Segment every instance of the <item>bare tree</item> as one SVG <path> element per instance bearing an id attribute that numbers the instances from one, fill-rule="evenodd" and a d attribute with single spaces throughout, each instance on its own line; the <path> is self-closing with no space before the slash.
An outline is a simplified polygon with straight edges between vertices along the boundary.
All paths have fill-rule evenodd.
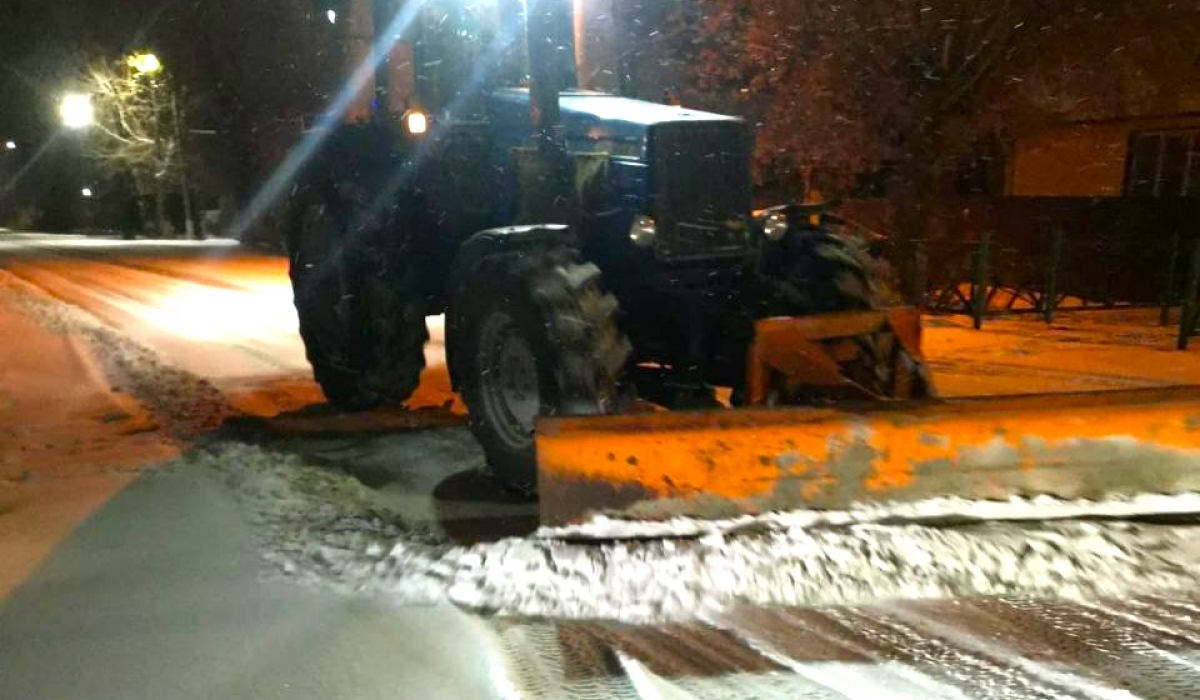
<path id="1" fill-rule="evenodd" d="M 89 70 L 87 80 L 96 111 L 95 137 L 89 140 L 89 155 L 105 174 L 125 173 L 131 177 L 134 184 L 143 221 L 147 220 L 144 203 L 148 192 L 154 196 L 154 218 L 157 235 L 164 236 L 171 232 L 164 207 L 169 184 L 177 181 L 181 166 L 182 156 L 168 76 L 160 70 L 151 73 L 141 72 L 126 63 L 118 64 L 96 64 Z"/>
<path id="2" fill-rule="evenodd" d="M 909 271 L 917 242 L 933 235 L 939 201 L 958 155 L 971 149 L 980 133 L 978 113 L 989 83 L 1006 71 L 1031 37 L 1074 5 L 1064 0 L 903 0 L 839 3 L 816 0 L 697 0 L 687 31 L 674 33 L 695 58 L 688 65 L 696 95 L 714 107 L 737 110 L 756 124 L 758 134 L 756 158 L 760 179 L 792 194 L 812 194 L 815 172 L 843 187 L 857 174 L 888 172 L 888 196 L 894 204 L 890 241 L 893 261 L 907 285 L 917 277 Z"/>
<path id="3" fill-rule="evenodd" d="M 958 118 L 968 112 L 982 80 L 1003 64 L 1012 52 L 1015 39 L 1049 3 L 1012 0 L 895 0 L 891 2 L 828 3 L 815 0 L 760 0 L 750 4 L 731 0 L 700 0 L 700 15 L 691 19 L 691 31 L 683 34 L 697 60 L 690 63 L 692 83 L 700 94 L 731 105 L 755 119 L 759 127 L 758 163 L 761 171 L 784 170 L 802 174 L 816 167 L 848 173 L 868 171 L 885 161 L 898 164 L 916 181 L 938 167 L 942 142 L 959 136 Z"/>

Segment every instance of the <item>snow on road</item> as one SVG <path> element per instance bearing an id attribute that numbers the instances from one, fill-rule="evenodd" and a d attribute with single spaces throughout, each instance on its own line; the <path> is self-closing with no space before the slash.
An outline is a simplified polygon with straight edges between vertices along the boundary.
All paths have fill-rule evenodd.
<path id="1" fill-rule="evenodd" d="M 238 247 L 230 241 L 134 241 L 33 234 L 0 234 L 0 269 L 36 289 L 80 310 L 144 348 L 151 349 L 166 364 L 211 382 L 237 410 L 256 415 L 274 415 L 324 401 L 313 382 L 299 334 L 285 258 Z M 427 370 L 417 393 L 408 403 L 412 408 L 457 405 L 446 374 L 441 318 L 428 319 L 432 340 L 426 351 Z"/>
<path id="2" fill-rule="evenodd" d="M 143 465 L 174 457 L 179 452 L 155 433 L 160 424 L 155 416 L 131 396 L 110 391 L 108 368 L 96 359 L 91 342 L 79 335 L 48 330 L 44 321 L 26 307 L 27 296 L 11 288 L 0 275 L 0 330 L 8 340 L 0 345 L 0 600 L 4 599 L 83 520 L 134 479 Z"/>
<path id="3" fill-rule="evenodd" d="M 448 544 L 431 532 L 409 529 L 403 514 L 379 507 L 366 487 L 350 476 L 254 446 L 225 443 L 191 454 L 175 467 L 216 472 L 246 500 L 265 531 L 263 557 L 275 574 L 341 590 L 387 594 L 399 604 L 449 602 L 504 615 L 615 619 L 634 623 L 713 615 L 738 604 L 810 606 L 859 605 L 894 599 L 938 599 L 981 596 L 1082 599 L 1193 590 L 1200 574 L 1200 553 L 1192 526 L 1087 519 L 938 525 L 903 521 L 910 516 L 943 515 L 947 502 L 900 506 L 890 513 L 876 506 L 867 518 L 835 513 L 798 513 L 762 519 L 756 528 L 744 522 L 737 532 L 712 531 L 698 538 L 580 542 L 540 537 L 513 538 L 465 547 Z M 1092 504 L 1043 501 L 1060 517 L 1122 512 L 1131 502 Z M 1195 514 L 1200 499 L 1194 496 L 1152 497 L 1142 505 Z M 1031 504 L 1013 500 L 1008 507 L 1027 516 Z M 954 509 L 970 511 L 969 503 L 958 501 Z"/>
<path id="4" fill-rule="evenodd" d="M 177 242 L 133 241 L 29 234 L 0 234 L 0 267 L 60 300 L 78 307 L 142 346 L 153 349 L 164 362 L 212 382 L 238 409 L 258 415 L 272 415 L 322 401 L 312 382 L 297 331 L 285 259 L 233 246 L 229 241 Z M 982 331 L 975 331 L 964 317 L 927 317 L 923 343 L 941 394 L 951 396 L 1077 391 L 1200 383 L 1200 351 L 1180 353 L 1173 350 L 1175 328 L 1158 326 L 1156 309 L 1120 309 L 1103 311 L 1063 312 L 1051 326 L 1031 315 L 988 319 Z M 462 412 L 446 376 L 442 320 L 429 318 L 431 341 L 426 353 L 428 368 L 410 406 L 435 407 L 449 403 Z"/>
<path id="5" fill-rule="evenodd" d="M 981 510 L 978 504 L 942 501 L 904 509 L 836 514 L 796 513 L 714 527 L 683 523 L 690 536 L 648 541 L 575 542 L 551 532 L 468 546 L 450 544 L 443 531 L 388 505 L 358 479 L 327 465 L 259 446 L 217 440 L 186 455 L 175 467 L 216 473 L 249 503 L 264 533 L 263 556 L 277 574 L 323 586 L 387 594 L 398 602 L 452 601 L 468 607 L 508 614 L 643 621 L 714 614 L 735 604 L 838 605 L 898 598 L 939 598 L 982 595 L 1085 598 L 1195 588 L 1200 559 L 1191 525 L 1074 520 L 1048 522 L 1030 517 L 1028 502 L 986 506 L 1024 513 L 1023 522 L 949 524 L 929 521 Z M 223 326 L 238 341 L 189 338 L 188 314 L 210 305 L 217 294 L 226 310 L 252 292 L 235 263 L 223 259 L 179 263 L 151 257 L 132 260 L 7 261 L 5 268 L 82 309 L 31 294 L 22 304 L 41 323 L 86 338 L 117 390 L 131 395 L 152 412 L 166 435 L 190 442 L 245 405 L 232 397 L 239 380 L 261 394 L 262 385 L 236 367 L 257 352 L 270 354 L 273 341 L 258 348 L 239 320 Z M 1120 355 L 1120 380 L 1153 385 L 1190 379 L 1200 353 L 1170 354 L 1171 361 L 1187 370 L 1163 370 L 1163 348 L 1141 341 L 1108 352 L 1115 336 L 1107 327 L 1078 333 L 992 324 L 993 336 L 971 334 L 948 321 L 930 333 L 935 366 L 965 387 L 977 368 L 968 360 L 1002 353 L 1002 386 L 1040 387 L 1013 377 L 1066 376 L 1076 389 L 1081 376 L 1108 383 L 1118 369 L 1101 362 L 1091 376 L 1085 366 L 1069 375 L 1060 356 L 1071 343 L 1094 349 L 1097 359 Z M 1129 503 L 1052 505 L 1057 518 L 1128 509 Z M 232 294 L 193 290 L 180 297 L 193 300 L 174 307 L 163 300 L 176 297 L 175 276 L 189 284 L 226 289 Z M 1193 496 L 1140 503 L 1169 511 L 1194 512 Z M 283 307 L 282 296 L 268 293 L 257 313 L 271 315 Z M 222 316 L 208 309 L 205 336 L 221 335 Z M 251 269 L 273 269 L 277 286 L 280 261 L 246 263 Z M 1138 365 L 1124 355 L 1149 356 L 1158 359 Z M 279 334 L 293 353 L 300 344 Z M 606 536 L 640 534 L 609 530 Z"/>
<path id="6" fill-rule="evenodd" d="M 159 422 L 158 429 L 173 437 L 191 438 L 217 427 L 233 411 L 222 394 L 208 381 L 165 362 L 158 354 L 78 308 L 57 302 L 31 290 L 25 289 L 9 298 L 29 317 L 51 331 L 82 338 L 99 362 L 114 392 L 131 396 L 148 409 Z"/>

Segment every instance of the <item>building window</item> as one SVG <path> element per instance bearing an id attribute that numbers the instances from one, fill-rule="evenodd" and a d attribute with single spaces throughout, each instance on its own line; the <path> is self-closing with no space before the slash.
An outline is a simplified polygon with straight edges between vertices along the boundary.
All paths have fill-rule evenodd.
<path id="1" fill-rule="evenodd" d="M 1134 134 L 1131 140 L 1125 194 L 1133 196 L 1172 197 L 1183 196 L 1200 197 L 1200 130 L 1171 132 L 1148 132 Z"/>

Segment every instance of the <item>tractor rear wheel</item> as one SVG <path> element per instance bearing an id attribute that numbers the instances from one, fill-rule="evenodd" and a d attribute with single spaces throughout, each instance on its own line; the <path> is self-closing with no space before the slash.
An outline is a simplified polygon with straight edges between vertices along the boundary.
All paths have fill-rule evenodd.
<path id="1" fill-rule="evenodd" d="M 484 259 L 457 304 L 457 356 L 461 358 L 461 391 L 469 413 L 471 429 L 483 447 L 491 472 L 507 487 L 527 495 L 536 494 L 535 423 L 539 416 L 612 414 L 620 409 L 622 377 L 632 348 L 617 324 L 617 300 L 602 290 L 598 267 L 578 261 L 574 252 L 561 250 L 496 254 Z"/>
<path id="2" fill-rule="evenodd" d="M 354 241 L 353 206 L 342 200 L 333 186 L 302 189 L 293 200 L 293 210 L 288 232 L 290 271 L 301 334 L 314 375 L 327 399 L 341 410 L 362 410 L 385 404 L 398 404 L 408 399 L 416 388 L 425 363 L 424 345 L 428 337 L 418 284 L 417 271 L 411 266 L 371 252 L 367 242 Z"/>
<path id="3" fill-rule="evenodd" d="M 877 310 L 883 307 L 876 281 L 876 264 L 865 250 L 852 239 L 834 232 L 825 231 L 790 236 L 778 252 L 780 258 L 768 275 L 768 295 L 764 316 L 804 316 L 814 314 Z M 926 398 L 935 393 L 925 364 L 903 348 L 892 332 L 883 331 L 851 339 L 857 352 L 839 353 L 851 357 L 841 363 L 845 375 L 873 394 L 889 398 L 907 399 Z M 792 397 L 792 402 L 805 402 L 808 397 Z"/>

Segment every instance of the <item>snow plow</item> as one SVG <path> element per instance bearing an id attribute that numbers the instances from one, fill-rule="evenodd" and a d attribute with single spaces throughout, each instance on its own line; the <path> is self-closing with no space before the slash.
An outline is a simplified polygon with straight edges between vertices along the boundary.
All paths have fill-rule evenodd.
<path id="1" fill-rule="evenodd" d="M 1200 393 L 1193 387 L 1091 393 L 851 405 L 834 408 L 749 408 L 739 411 L 543 419 L 537 433 L 542 522 L 551 526 L 583 522 L 596 516 L 661 521 L 676 516 L 719 518 L 800 508 L 845 509 L 854 504 L 913 501 L 942 496 L 992 500 L 1045 495 L 1068 499 L 1098 500 L 1144 493 L 1174 494 L 1200 491 Z"/>
<path id="2" fill-rule="evenodd" d="M 624 97 L 586 80 L 620 72 L 589 53 L 596 37 L 578 47 L 573 9 L 589 2 L 468 3 L 354 0 L 333 29 L 345 33 L 345 55 L 363 59 L 351 72 L 366 83 L 344 93 L 345 123 L 312 133 L 311 155 L 294 188 L 288 234 L 291 276 L 301 332 L 314 375 L 330 402 L 349 411 L 406 401 L 424 369 L 425 317 L 445 314 L 447 367 L 493 474 L 510 489 L 540 496 L 545 523 L 574 522 L 600 511 L 659 516 L 674 510 L 715 515 L 948 493 L 1004 496 L 1037 486 L 1065 495 L 1105 490 L 1113 473 L 1130 484 L 1137 475 L 1111 467 L 1103 455 L 1130 449 L 1168 470 L 1191 464 L 1192 399 L 1176 395 L 1157 409 L 1140 394 L 1121 398 L 1111 419 L 1109 398 L 937 403 L 921 352 L 919 312 L 882 305 L 878 281 L 884 266 L 826 206 L 799 204 L 754 209 L 751 127 L 739 118 Z M 1177 480 L 1167 474 L 1155 484 L 1190 484 L 1187 469 Z"/>
<path id="3" fill-rule="evenodd" d="M 537 491 L 534 431 L 539 416 L 620 414 L 643 402 L 672 410 L 718 404 L 718 387 L 728 388 L 733 405 L 785 405 L 823 400 L 916 398 L 932 390 L 919 351 L 919 319 L 913 311 L 883 309 L 876 281 L 880 262 L 824 205 L 790 204 L 755 210 L 752 173 L 753 135 L 741 118 L 630 98 L 580 86 L 588 53 L 568 50 L 575 40 L 574 4 L 563 0 L 493 4 L 358 0 L 341 13 L 347 55 L 364 57 L 353 75 L 374 79 L 366 101 L 344 100 L 346 123 L 313 132 L 311 154 L 293 189 L 288 229 L 291 277 L 302 337 L 316 379 L 330 402 L 349 411 L 403 402 L 413 393 L 424 365 L 425 317 L 445 314 L 447 366 L 493 474 L 510 488 L 529 493 Z M 401 60 L 415 51 L 446 60 Z M 525 31 L 481 32 L 480 27 L 521 28 Z"/>

